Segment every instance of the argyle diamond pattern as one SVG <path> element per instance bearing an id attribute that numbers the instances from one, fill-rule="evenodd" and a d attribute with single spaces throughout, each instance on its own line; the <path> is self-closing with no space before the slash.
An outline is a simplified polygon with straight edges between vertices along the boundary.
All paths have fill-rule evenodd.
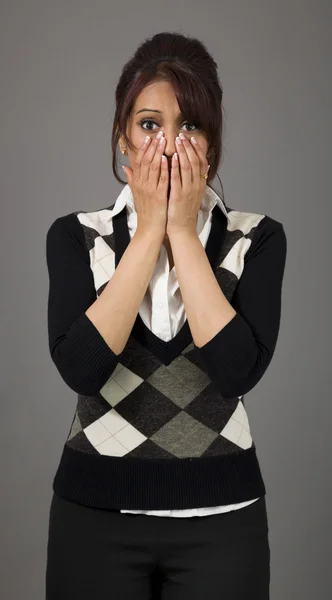
<path id="1" fill-rule="evenodd" d="M 242 397 L 223 398 L 210 381 L 202 366 L 192 340 L 167 366 L 146 347 L 130 336 L 116 368 L 107 382 L 95 397 L 78 395 L 77 406 L 66 443 L 73 448 L 89 453 L 120 457 L 155 458 L 175 458 L 214 456 L 231 453 L 250 448 L 253 443 L 247 414 Z M 228 220 L 226 236 L 219 255 L 216 277 L 229 301 L 244 267 L 244 256 L 250 245 L 253 232 L 263 215 L 231 211 L 232 218 Z M 97 296 L 103 291 L 115 270 L 115 249 L 113 223 L 108 208 L 88 213 L 80 211 L 76 213 L 84 230 Z"/>
<path id="2" fill-rule="evenodd" d="M 79 395 L 77 408 L 67 443 L 73 445 L 76 437 L 83 434 L 90 443 L 89 451 L 107 455 L 144 457 L 150 455 L 153 446 L 153 457 L 175 457 L 179 458 L 210 455 L 235 451 L 236 447 L 249 448 L 252 442 L 247 414 L 240 398 L 223 400 L 216 393 L 206 374 L 190 361 L 190 351 L 187 355 L 181 354 L 167 367 L 161 364 L 145 379 L 120 362 L 97 398 Z"/>

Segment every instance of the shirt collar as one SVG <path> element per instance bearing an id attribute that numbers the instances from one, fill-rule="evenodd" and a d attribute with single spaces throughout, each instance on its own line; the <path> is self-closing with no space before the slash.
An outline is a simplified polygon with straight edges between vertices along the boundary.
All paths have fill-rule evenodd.
<path id="1" fill-rule="evenodd" d="M 126 184 L 121 191 L 112 209 L 108 209 L 108 213 L 109 219 L 113 218 L 116 215 L 127 205 L 130 211 L 135 211 L 133 195 L 132 194 L 129 184 Z M 228 222 L 230 220 L 224 203 L 220 197 L 211 187 L 207 185 L 206 188 L 206 192 L 201 204 L 200 208 L 201 210 L 210 212 L 214 207 L 217 203 L 226 218 Z"/>

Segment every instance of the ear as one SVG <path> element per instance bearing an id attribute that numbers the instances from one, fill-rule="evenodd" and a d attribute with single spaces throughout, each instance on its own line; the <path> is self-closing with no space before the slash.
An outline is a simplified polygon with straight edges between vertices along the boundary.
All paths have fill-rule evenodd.
<path id="1" fill-rule="evenodd" d="M 122 134 L 119 137 L 118 142 L 119 148 L 121 152 L 121 148 L 124 148 L 126 144 L 124 138 Z"/>

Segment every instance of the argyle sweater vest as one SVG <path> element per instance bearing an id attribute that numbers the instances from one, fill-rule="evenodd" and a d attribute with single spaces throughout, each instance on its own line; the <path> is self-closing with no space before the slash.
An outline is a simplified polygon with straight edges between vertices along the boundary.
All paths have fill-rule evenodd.
<path id="1" fill-rule="evenodd" d="M 192 338 L 188 319 L 174 338 L 166 343 L 151 332 L 138 313 L 128 341 L 110 378 L 98 392 L 90 396 L 78 394 L 76 408 L 53 484 L 54 491 L 75 502 L 102 508 L 157 510 L 193 508 L 241 502 L 264 495 L 266 491 L 250 429 L 243 396 L 223 397 L 209 377 Z M 205 251 L 219 285 L 230 303 L 243 269 L 244 259 L 256 227 L 264 215 L 228 210 L 229 219 L 236 218 L 237 227 L 230 227 L 219 207 L 215 206 L 212 212 L 211 229 Z M 101 294 L 115 270 L 130 240 L 125 209 L 111 219 L 104 219 L 105 210 L 92 212 L 74 212 L 83 228 L 97 297 Z"/>

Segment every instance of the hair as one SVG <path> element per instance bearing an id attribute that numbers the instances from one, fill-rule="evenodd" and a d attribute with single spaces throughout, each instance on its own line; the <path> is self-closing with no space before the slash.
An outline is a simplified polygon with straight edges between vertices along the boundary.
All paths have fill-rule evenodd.
<path id="1" fill-rule="evenodd" d="M 117 152 L 119 139 L 121 134 L 131 149 L 132 145 L 126 134 L 126 126 L 137 97 L 144 88 L 149 84 L 156 81 L 167 81 L 172 84 L 180 109 L 185 119 L 199 127 L 206 134 L 208 142 L 207 156 L 209 161 L 210 167 L 208 174 L 207 185 L 215 177 L 222 154 L 223 113 L 222 101 L 223 91 L 218 76 L 216 63 L 202 42 L 193 37 L 185 36 L 179 33 L 161 32 L 143 41 L 123 68 L 116 90 L 115 98 L 116 104 L 113 124 L 111 145 L 112 151 L 112 167 L 115 178 L 121 183 L 128 183 L 120 178 L 118 170 Z"/>

